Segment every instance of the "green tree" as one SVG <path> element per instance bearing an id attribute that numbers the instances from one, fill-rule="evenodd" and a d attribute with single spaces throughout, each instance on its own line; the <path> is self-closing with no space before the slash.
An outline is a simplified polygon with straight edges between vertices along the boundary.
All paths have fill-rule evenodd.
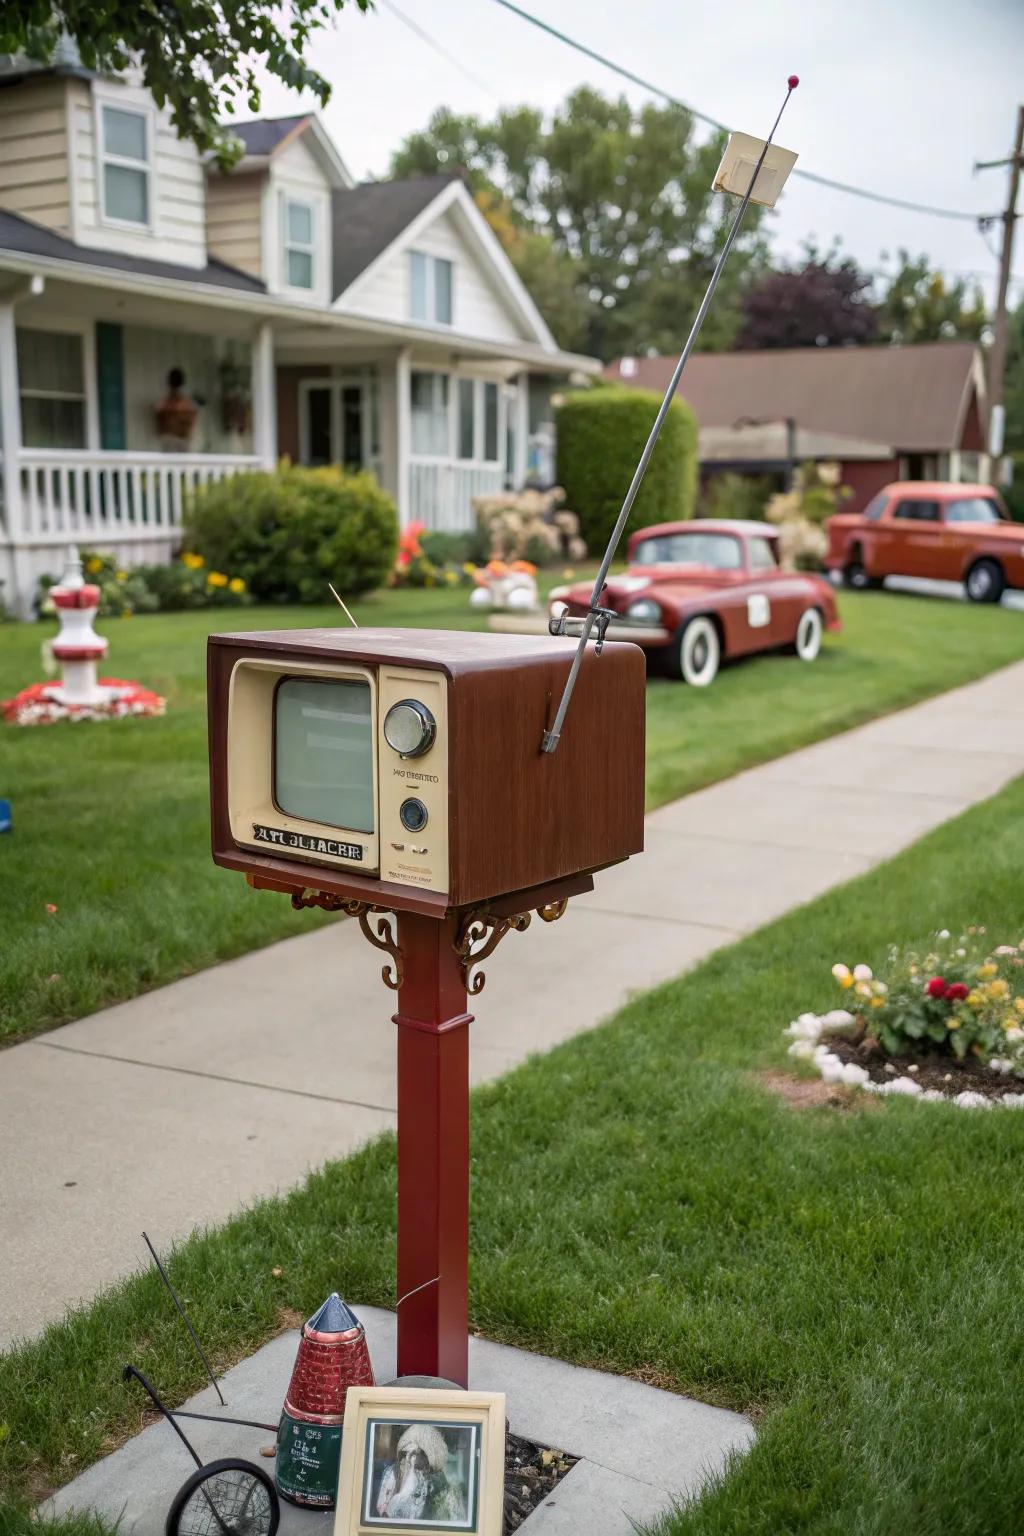
<path id="1" fill-rule="evenodd" d="M 524 234 L 547 239 L 556 255 L 572 261 L 575 288 L 586 318 L 582 346 L 602 357 L 678 350 L 706 285 L 736 204 L 710 190 L 722 150 L 722 138 L 696 143 L 692 118 L 683 108 L 647 105 L 635 111 L 624 97 L 613 99 L 582 86 L 547 120 L 528 106 L 501 110 L 491 122 L 438 109 L 424 130 L 407 138 L 393 158 L 392 174 L 406 176 L 463 168 L 476 194 L 485 194 L 490 216 L 496 207 Z M 738 326 L 738 295 L 767 262 L 758 209 L 751 207 L 702 335 L 702 345 L 710 350 L 728 347 Z M 538 304 L 559 340 L 564 338 L 560 286 L 552 303 L 539 291 Z M 508 250 L 523 276 L 527 256 L 539 263 L 537 246 Z"/>
<path id="2" fill-rule="evenodd" d="M 261 104 L 255 69 L 258 62 L 290 88 L 311 90 L 323 106 L 330 96 L 330 84 L 305 60 L 312 37 L 346 3 L 341 0 L 155 0 L 0 0 L 0 53 L 20 54 L 40 63 L 49 63 L 66 38 L 71 38 L 86 69 L 118 74 L 136 63 L 158 105 L 170 107 L 173 124 L 181 137 L 190 139 L 203 151 L 214 151 L 224 167 L 230 166 L 241 154 L 241 144 L 219 120 L 241 104 L 255 113 Z M 372 0 L 350 0 L 361 10 L 367 10 Z"/>
<path id="3" fill-rule="evenodd" d="M 902 248 L 898 254 L 898 269 L 885 283 L 883 295 L 876 308 L 878 340 L 884 343 L 917 343 L 957 338 L 980 340 L 988 322 L 983 295 L 977 286 L 969 293 L 967 283 L 961 280 L 950 282 L 933 269 L 926 255 L 913 258 Z"/>

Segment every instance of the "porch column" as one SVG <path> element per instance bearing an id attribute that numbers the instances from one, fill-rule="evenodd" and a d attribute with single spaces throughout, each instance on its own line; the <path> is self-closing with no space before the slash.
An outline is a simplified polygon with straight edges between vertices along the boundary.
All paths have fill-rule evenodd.
<path id="1" fill-rule="evenodd" d="M 28 585 L 25 557 L 18 545 L 23 536 L 20 474 L 18 457 L 21 446 L 21 424 L 14 301 L 0 302 L 0 484 L 3 515 L 2 524 L 10 550 L 14 605 L 21 616 L 27 618 L 31 616 L 31 592 Z"/>
<path id="2" fill-rule="evenodd" d="M 411 423 L 411 353 L 409 348 L 403 348 L 398 353 L 395 365 L 395 496 L 400 528 L 404 528 L 412 517 L 410 474 Z"/>
<path id="3" fill-rule="evenodd" d="M 516 419 L 515 428 L 515 461 L 513 467 L 513 489 L 520 490 L 525 484 L 528 470 L 529 430 L 530 411 L 529 406 L 530 373 L 524 369 L 517 377 L 517 392 L 515 402 Z"/>
<path id="4" fill-rule="evenodd" d="M 273 470 L 278 462 L 276 407 L 276 377 L 272 323 L 264 320 L 257 328 L 252 349 L 253 450 L 266 470 Z"/>

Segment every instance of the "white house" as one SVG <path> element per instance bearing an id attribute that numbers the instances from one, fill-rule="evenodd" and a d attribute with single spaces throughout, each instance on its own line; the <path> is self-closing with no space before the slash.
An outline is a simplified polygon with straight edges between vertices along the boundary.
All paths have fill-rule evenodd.
<path id="1" fill-rule="evenodd" d="M 183 506 L 192 488 L 250 466 L 272 466 L 281 455 L 309 464 L 335 462 L 372 469 L 397 502 L 401 520 L 454 529 L 472 526 L 471 496 L 525 480 L 530 434 L 546 435 L 551 381 L 598 369 L 597 361 L 562 352 L 459 176 L 356 185 L 315 115 L 240 124 L 245 155 L 228 175 L 181 139 L 138 81 L 90 75 L 70 50 L 45 69 L 7 56 L 0 63 L 0 601 L 28 614 L 39 573 L 58 571 L 68 541 L 116 551 L 123 564 L 169 558 L 178 546 Z M 199 412 L 189 441 L 171 446 L 159 434 L 156 413 L 171 369 L 180 369 Z"/>

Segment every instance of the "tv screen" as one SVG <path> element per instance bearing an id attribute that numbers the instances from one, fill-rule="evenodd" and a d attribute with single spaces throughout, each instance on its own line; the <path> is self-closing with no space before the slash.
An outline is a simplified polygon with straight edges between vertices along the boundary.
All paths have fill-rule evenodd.
<path id="1" fill-rule="evenodd" d="M 341 829 L 369 833 L 374 831 L 373 732 L 370 683 L 357 679 L 318 680 L 288 677 L 277 686 L 274 719 L 274 802 L 283 813 Z"/>

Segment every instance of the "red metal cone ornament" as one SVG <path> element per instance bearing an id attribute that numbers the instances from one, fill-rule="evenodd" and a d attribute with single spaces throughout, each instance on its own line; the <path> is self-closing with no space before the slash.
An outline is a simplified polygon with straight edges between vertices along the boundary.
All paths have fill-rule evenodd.
<path id="1" fill-rule="evenodd" d="M 363 1326 L 337 1293 L 333 1293 L 304 1325 L 278 1431 L 276 1479 L 280 1494 L 295 1503 L 333 1509 L 336 1498 L 342 1428 L 347 1390 L 352 1385 L 375 1385 Z"/>

